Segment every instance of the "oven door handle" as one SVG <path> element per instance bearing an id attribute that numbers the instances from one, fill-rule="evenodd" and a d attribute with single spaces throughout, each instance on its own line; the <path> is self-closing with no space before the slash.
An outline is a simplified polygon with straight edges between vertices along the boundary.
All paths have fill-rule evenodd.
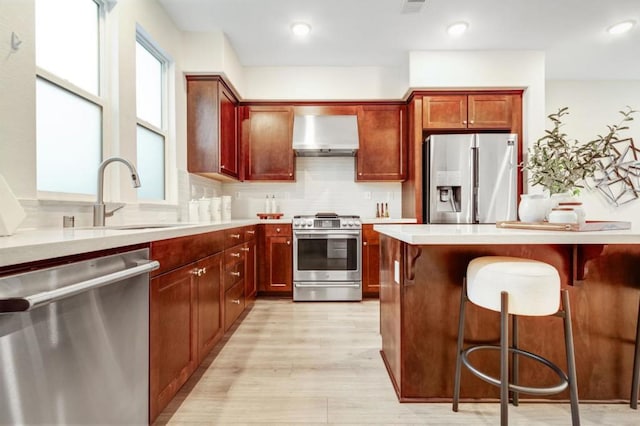
<path id="1" fill-rule="evenodd" d="M 339 288 L 337 287 L 344 288 L 360 288 L 362 284 L 316 284 L 310 284 L 294 283 L 294 286 L 298 288 Z"/>
<path id="2" fill-rule="evenodd" d="M 294 236 L 299 239 L 315 239 L 319 238 L 324 239 L 340 239 L 345 237 L 350 238 L 359 237 L 361 232 L 357 231 L 345 231 L 333 232 L 329 233 L 324 231 L 317 232 L 309 231 L 305 231 L 302 233 L 294 232 Z"/>

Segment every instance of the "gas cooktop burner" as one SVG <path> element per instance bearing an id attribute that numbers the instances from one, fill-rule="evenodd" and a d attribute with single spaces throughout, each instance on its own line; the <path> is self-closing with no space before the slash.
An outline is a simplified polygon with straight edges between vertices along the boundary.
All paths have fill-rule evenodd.
<path id="1" fill-rule="evenodd" d="M 358 219 L 361 217 L 357 215 L 339 215 L 335 213 L 324 212 L 320 212 L 313 215 L 296 215 L 295 214 L 294 219 L 306 218 L 324 218 L 335 219 L 339 218 L 344 219 Z"/>

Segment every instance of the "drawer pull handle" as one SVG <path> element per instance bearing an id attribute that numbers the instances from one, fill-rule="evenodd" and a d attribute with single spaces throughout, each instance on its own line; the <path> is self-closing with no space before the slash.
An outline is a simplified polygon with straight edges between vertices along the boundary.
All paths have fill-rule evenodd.
<path id="1" fill-rule="evenodd" d="M 369 244 L 365 241 L 364 243 L 363 241 L 363 245 L 366 246 Z"/>
<path id="2" fill-rule="evenodd" d="M 281 232 L 281 228 L 276 228 L 276 232 L 280 233 Z"/>
<path id="3" fill-rule="evenodd" d="M 206 271 L 206 267 L 205 267 L 201 269 L 201 273 L 204 274 L 206 274 L 207 270 Z"/>
<path id="4" fill-rule="evenodd" d="M 246 252 L 247 252 L 251 249 L 244 247 L 243 247 L 239 249 Z"/>
<path id="5" fill-rule="evenodd" d="M 230 236 L 233 238 L 238 239 L 240 239 L 240 234 L 231 234 Z"/>
<path id="6" fill-rule="evenodd" d="M 233 298 L 232 303 L 240 305 L 238 304 L 240 304 L 240 300 L 238 299 L 234 299 Z"/>
<path id="7" fill-rule="evenodd" d="M 240 276 L 240 272 L 231 272 L 230 274 L 233 276 L 239 277 Z"/>
<path id="8" fill-rule="evenodd" d="M 273 283 L 272 285 L 271 283 L 271 287 L 285 287 L 288 285 L 284 284 Z"/>
<path id="9" fill-rule="evenodd" d="M 251 230 L 250 230 L 246 232 L 249 233 L 247 234 L 254 235 L 255 233 L 255 231 Z"/>
<path id="10" fill-rule="evenodd" d="M 200 276 L 202 275 L 202 269 L 195 269 L 189 272 L 193 275 Z"/>
<path id="11" fill-rule="evenodd" d="M 289 239 L 287 242 L 287 245 L 290 245 L 291 243 Z"/>
<path id="12" fill-rule="evenodd" d="M 231 253 L 230 255 L 233 257 L 238 257 L 238 258 L 240 257 L 240 253 Z"/>

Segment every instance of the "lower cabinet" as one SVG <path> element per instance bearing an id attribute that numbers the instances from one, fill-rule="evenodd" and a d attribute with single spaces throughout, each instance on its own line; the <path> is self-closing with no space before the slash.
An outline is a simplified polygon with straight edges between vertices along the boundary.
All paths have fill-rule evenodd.
<path id="1" fill-rule="evenodd" d="M 195 370 L 198 358 L 198 340 L 197 335 L 198 309 L 197 264 L 193 263 L 154 278 L 150 281 L 150 421 L 153 421 Z"/>
<path id="2" fill-rule="evenodd" d="M 223 253 L 218 254 L 208 257 L 197 263 L 197 313 L 198 337 L 197 342 L 198 364 L 202 361 L 215 345 L 221 338 L 223 334 L 221 290 L 221 276 Z"/>
<path id="3" fill-rule="evenodd" d="M 373 225 L 369 224 L 362 225 L 362 284 L 363 296 L 370 297 L 378 297 L 380 288 L 380 249 L 379 234 L 373 230 Z"/>
<path id="4" fill-rule="evenodd" d="M 293 256 L 292 245 L 292 228 L 291 224 L 265 224 L 261 234 L 260 249 L 261 254 L 260 269 L 260 283 L 259 287 L 261 292 L 268 294 L 292 295 Z"/>

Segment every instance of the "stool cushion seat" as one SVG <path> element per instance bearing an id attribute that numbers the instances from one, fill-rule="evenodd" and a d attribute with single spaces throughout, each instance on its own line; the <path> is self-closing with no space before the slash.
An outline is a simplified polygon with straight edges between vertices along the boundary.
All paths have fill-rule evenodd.
<path id="1" fill-rule="evenodd" d="M 501 292 L 505 291 L 509 294 L 508 303 L 509 314 L 539 316 L 551 315 L 558 311 L 560 302 L 560 277 L 555 267 L 543 262 L 521 258 L 501 256 L 484 256 L 472 260 L 467 267 L 467 296 L 472 303 L 485 308 L 499 312 L 501 308 Z"/>

